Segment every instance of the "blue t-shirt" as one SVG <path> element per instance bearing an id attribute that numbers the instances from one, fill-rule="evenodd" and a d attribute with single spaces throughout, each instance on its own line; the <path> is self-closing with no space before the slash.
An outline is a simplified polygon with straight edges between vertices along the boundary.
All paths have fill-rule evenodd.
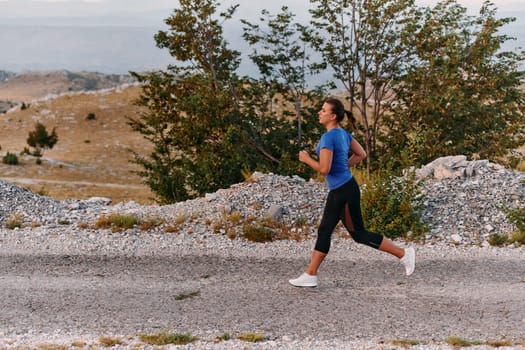
<path id="1" fill-rule="evenodd" d="M 326 176 L 326 181 L 329 189 L 332 190 L 336 189 L 346 183 L 353 177 L 348 166 L 348 158 L 352 136 L 345 130 L 341 128 L 333 128 L 322 135 L 318 145 L 317 144 L 316 152 L 319 157 L 320 153 L 320 149 L 326 148 L 333 152 L 333 157 L 331 167 L 329 172 Z"/>

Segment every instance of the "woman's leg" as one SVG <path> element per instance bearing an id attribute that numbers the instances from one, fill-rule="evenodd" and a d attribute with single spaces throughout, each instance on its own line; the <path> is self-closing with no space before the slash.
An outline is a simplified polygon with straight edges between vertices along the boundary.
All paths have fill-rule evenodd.
<path id="1" fill-rule="evenodd" d="M 318 274 L 317 273 L 318 269 L 327 254 L 316 250 L 313 250 L 310 262 L 306 270 L 306 273 L 313 276 Z"/>
<path id="2" fill-rule="evenodd" d="M 318 229 L 318 234 L 314 250 L 312 253 L 311 259 L 307 267 L 306 272 L 297 278 L 288 281 L 293 285 L 299 287 L 317 287 L 317 273 L 320 266 L 327 254 L 330 248 L 332 233 L 340 219 L 339 213 L 344 205 L 344 197 L 337 194 L 337 190 L 329 192 L 320 225 Z"/>
<path id="3" fill-rule="evenodd" d="M 348 203 L 345 205 L 343 213 L 341 215 L 343 224 L 353 238 L 356 242 L 370 246 L 395 256 L 400 259 L 406 271 L 406 274 L 409 275 L 413 273 L 415 266 L 415 252 L 413 246 L 406 249 L 400 247 L 387 238 L 379 234 L 373 232 L 367 231 L 364 227 L 360 205 L 360 191 L 357 183 L 354 179 L 352 186 L 349 188 L 348 199 Z"/>

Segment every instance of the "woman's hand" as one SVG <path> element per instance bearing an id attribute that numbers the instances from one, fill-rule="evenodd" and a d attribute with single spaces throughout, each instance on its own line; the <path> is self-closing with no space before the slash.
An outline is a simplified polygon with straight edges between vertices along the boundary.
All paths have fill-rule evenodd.
<path id="1" fill-rule="evenodd" d="M 323 175 L 327 175 L 329 173 L 331 166 L 333 156 L 333 152 L 326 148 L 322 148 L 320 152 L 319 161 L 314 160 L 309 154 L 308 152 L 304 151 L 299 151 L 299 160 L 304 163 L 308 165 L 313 169 Z"/>
<path id="2" fill-rule="evenodd" d="M 304 163 L 308 164 L 309 160 L 311 160 L 312 159 L 308 152 L 301 150 L 299 153 L 299 160 Z"/>

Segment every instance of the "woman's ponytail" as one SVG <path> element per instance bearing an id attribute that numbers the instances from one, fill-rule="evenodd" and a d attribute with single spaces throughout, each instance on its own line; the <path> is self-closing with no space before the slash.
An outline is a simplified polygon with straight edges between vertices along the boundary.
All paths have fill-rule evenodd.
<path id="1" fill-rule="evenodd" d="M 337 120 L 340 124 L 341 123 L 346 115 L 348 118 L 354 130 L 356 129 L 356 120 L 352 112 L 344 109 L 344 105 L 343 104 L 339 99 L 335 98 L 329 98 L 325 100 L 325 103 L 330 104 L 332 107 L 332 112 L 337 115 Z"/>

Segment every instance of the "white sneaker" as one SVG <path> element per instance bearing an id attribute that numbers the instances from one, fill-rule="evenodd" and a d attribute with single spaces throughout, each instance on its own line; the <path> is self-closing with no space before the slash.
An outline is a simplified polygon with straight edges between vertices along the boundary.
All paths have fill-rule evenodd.
<path id="1" fill-rule="evenodd" d="M 415 266 L 415 249 L 412 247 L 407 247 L 409 248 L 405 248 L 405 254 L 401 260 L 400 260 L 403 266 L 405 267 L 406 275 L 409 276 L 414 272 Z"/>
<path id="2" fill-rule="evenodd" d="M 295 279 L 291 279 L 290 278 L 289 283 L 297 287 L 317 287 L 317 276 L 315 275 L 310 275 L 306 273 L 303 273 L 302 275 Z"/>

